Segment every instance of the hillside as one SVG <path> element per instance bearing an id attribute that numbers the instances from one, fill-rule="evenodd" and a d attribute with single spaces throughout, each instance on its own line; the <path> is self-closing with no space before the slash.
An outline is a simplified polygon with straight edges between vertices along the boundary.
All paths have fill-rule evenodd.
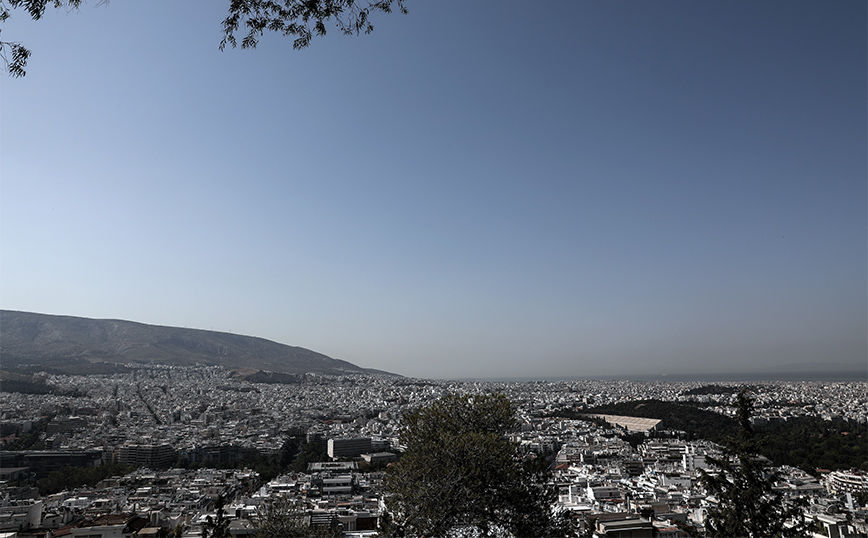
<path id="1" fill-rule="evenodd" d="M 205 364 L 218 365 L 233 369 L 263 370 L 288 374 L 316 373 L 322 374 L 372 373 L 385 374 L 377 370 L 367 369 L 300 347 L 286 345 L 260 338 L 221 332 L 151 325 L 121 320 L 105 320 L 0 310 L 0 364 L 4 370 L 40 370 L 74 373 L 107 373 L 123 370 L 123 365 L 130 362 L 184 365 Z"/>

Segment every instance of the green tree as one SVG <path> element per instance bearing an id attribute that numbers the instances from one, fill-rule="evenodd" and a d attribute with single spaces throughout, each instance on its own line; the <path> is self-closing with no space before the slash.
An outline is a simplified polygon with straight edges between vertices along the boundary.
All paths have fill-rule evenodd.
<path id="1" fill-rule="evenodd" d="M 810 526 L 804 520 L 803 509 L 804 503 L 798 499 L 787 502 L 782 493 L 771 488 L 779 476 L 768 470 L 761 459 L 757 457 L 758 449 L 750 419 L 754 410 L 753 401 L 744 390 L 737 397 L 737 418 L 739 429 L 737 435 L 729 438 L 724 442 L 724 452 L 722 458 L 708 458 L 708 462 L 719 470 L 714 474 L 701 470 L 700 484 L 704 486 L 708 494 L 715 497 L 718 503 L 708 509 L 706 525 L 708 535 L 714 537 L 739 537 L 764 538 L 809 535 Z"/>
<path id="2" fill-rule="evenodd" d="M 550 469 L 546 462 L 522 457 L 516 444 L 506 436 L 518 427 L 514 406 L 501 394 L 466 396 L 452 394 L 406 414 L 402 422 L 401 439 L 406 448 L 401 461 L 389 467 L 386 476 L 387 504 L 392 532 L 399 535 L 422 536 L 528 536 L 567 535 L 561 517 L 553 512 L 552 505 L 557 493 L 550 481 Z"/>
<path id="3" fill-rule="evenodd" d="M 327 33 L 326 24 L 334 24 L 341 33 L 348 35 L 372 32 L 373 26 L 370 17 L 375 12 L 390 13 L 395 6 L 401 13 L 408 13 L 402 0 L 230 0 L 228 14 L 221 24 L 223 35 L 220 45 L 221 51 L 227 44 L 234 48 L 239 44 L 235 34 L 243 34 L 240 40 L 241 48 L 255 48 L 264 31 L 270 31 L 294 38 L 292 46 L 296 49 L 307 47 L 314 35 L 321 36 Z M 47 7 L 78 9 L 83 0 L 0 0 L 0 24 L 11 17 L 12 10 L 23 9 L 34 20 L 41 19 Z M 0 54 L 6 65 L 9 74 L 16 77 L 24 76 L 27 61 L 31 52 L 18 42 L 0 41 Z M 99 4 L 108 3 L 107 0 L 99 0 Z"/>
<path id="4" fill-rule="evenodd" d="M 309 464 L 315 462 L 328 461 L 329 459 L 327 448 L 327 442 L 319 438 L 314 438 L 309 442 L 305 440 L 300 444 L 297 455 L 293 461 L 290 469 L 297 472 L 306 472 Z"/>

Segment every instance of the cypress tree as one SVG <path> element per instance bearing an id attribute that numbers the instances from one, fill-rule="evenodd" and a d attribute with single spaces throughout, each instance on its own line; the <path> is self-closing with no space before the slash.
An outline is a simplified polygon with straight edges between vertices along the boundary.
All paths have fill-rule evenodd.
<path id="1" fill-rule="evenodd" d="M 810 536 L 810 526 L 805 522 L 803 509 L 807 499 L 786 499 L 781 492 L 772 488 L 780 475 L 765 466 L 763 459 L 758 457 L 758 448 L 750 418 L 754 411 L 753 401 L 744 390 L 737 395 L 737 419 L 739 427 L 738 433 L 725 441 L 723 455 L 719 458 L 707 458 L 708 462 L 718 470 L 713 474 L 702 469 L 700 483 L 718 502 L 708 508 L 706 523 L 707 535 L 713 537 L 738 537 L 765 538 L 799 536 Z"/>

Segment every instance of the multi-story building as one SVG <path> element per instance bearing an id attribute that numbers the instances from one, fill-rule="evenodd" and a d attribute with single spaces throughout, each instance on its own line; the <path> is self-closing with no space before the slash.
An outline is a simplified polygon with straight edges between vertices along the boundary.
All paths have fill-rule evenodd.
<path id="1" fill-rule="evenodd" d="M 827 476 L 826 483 L 828 491 L 835 493 L 847 493 L 868 492 L 868 475 L 864 471 L 856 470 L 849 471 L 833 471 Z"/>
<path id="2" fill-rule="evenodd" d="M 169 445 L 146 445 L 130 444 L 119 447 L 117 454 L 117 459 L 118 463 L 126 465 L 141 466 L 158 469 L 168 468 L 175 460 L 177 456 L 175 450 Z"/>
<path id="3" fill-rule="evenodd" d="M 362 454 L 368 453 L 372 451 L 372 441 L 370 437 L 357 437 L 355 438 L 329 439 L 327 444 L 328 454 L 331 458 L 338 458 L 345 457 L 349 458 L 358 457 Z"/>

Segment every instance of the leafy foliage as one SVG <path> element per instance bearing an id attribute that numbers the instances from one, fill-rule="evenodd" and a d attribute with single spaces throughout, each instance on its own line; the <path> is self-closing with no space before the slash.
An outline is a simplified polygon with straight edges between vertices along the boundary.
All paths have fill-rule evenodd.
<path id="1" fill-rule="evenodd" d="M 228 44 L 234 47 L 238 45 L 235 33 L 243 26 L 248 31 L 241 41 L 241 48 L 255 48 L 258 43 L 258 39 L 266 30 L 294 37 L 293 48 L 298 49 L 308 46 L 314 34 L 321 36 L 326 34 L 326 22 L 333 19 L 340 31 L 347 34 L 369 33 L 374 29 L 369 16 L 376 11 L 390 13 L 394 3 L 401 13 L 407 13 L 403 0 L 382 0 L 370 1 L 366 4 L 358 0 L 231 0 L 229 14 L 222 23 L 224 35 L 220 45 L 222 49 Z"/>
<path id="2" fill-rule="evenodd" d="M 30 432 L 21 434 L 10 440 L 4 440 L 0 446 L 4 450 L 10 451 L 31 450 L 41 450 L 45 448 L 45 444 L 40 438 L 40 431 L 32 431 Z"/>
<path id="3" fill-rule="evenodd" d="M 757 446 L 750 420 L 753 410 L 753 402 L 743 390 L 737 397 L 739 433 L 725 442 L 724 455 L 720 458 L 707 458 L 708 463 L 720 470 L 715 475 L 702 470 L 700 482 L 719 503 L 709 507 L 706 524 L 709 535 L 715 537 L 765 537 L 796 536 L 807 533 L 808 527 L 804 520 L 802 506 L 798 501 L 787 503 L 780 491 L 775 491 L 772 487 L 778 476 L 767 469 L 761 459 L 757 457 Z"/>
<path id="4" fill-rule="evenodd" d="M 37 485 L 42 495 L 47 495 L 84 486 L 94 486 L 101 480 L 114 476 L 121 476 L 132 472 L 136 467 L 113 463 L 96 466 L 84 467 L 68 466 L 53 472 L 44 478 L 38 480 Z"/>
<path id="5" fill-rule="evenodd" d="M 454 534 L 485 536 L 515 535 L 522 536 L 567 535 L 551 507 L 557 493 L 549 483 L 550 469 L 545 461 L 522 458 L 507 435 L 518 427 L 514 407 L 502 394 L 469 396 L 448 395 L 428 406 L 406 413 L 402 424 L 401 439 L 406 448 L 401 461 L 389 467 L 386 477 L 386 488 L 391 493 L 386 502 L 391 514 L 390 526 L 396 534 L 447 536 Z"/>
<path id="6" fill-rule="evenodd" d="M 329 461 L 326 441 L 321 438 L 312 438 L 309 442 L 303 438 L 298 448 L 297 456 L 292 460 L 291 469 L 296 472 L 307 472 L 308 464 L 315 462 Z"/>
<path id="7" fill-rule="evenodd" d="M 222 23 L 223 37 L 220 43 L 220 50 L 224 49 L 227 44 L 234 48 L 238 45 L 236 32 L 245 32 L 240 44 L 242 48 L 255 48 L 264 31 L 270 31 L 294 38 L 292 46 L 296 49 L 307 47 L 314 35 L 321 36 L 327 34 L 326 23 L 333 22 L 341 32 L 348 35 L 352 34 L 369 33 L 373 30 L 371 15 L 376 12 L 390 13 L 395 6 L 402 14 L 408 13 L 402 0 L 292 0 L 230 0 L 228 14 Z M 78 9 L 83 0 L 0 0 L 0 23 L 7 21 L 13 9 L 23 9 L 34 20 L 41 19 L 49 5 L 58 8 Z M 24 76 L 27 61 L 31 52 L 18 42 L 0 41 L 0 54 L 6 65 L 8 73 L 14 77 Z"/>
<path id="8" fill-rule="evenodd" d="M 322 439 L 313 439 L 309 442 L 302 436 L 290 436 L 284 443 L 280 451 L 274 454 L 264 455 L 253 461 L 245 461 L 237 463 L 234 467 L 250 467 L 259 473 L 262 481 L 267 482 L 289 469 L 295 472 L 303 472 L 307 471 L 309 463 L 329 460 L 326 441 Z"/>
<path id="9" fill-rule="evenodd" d="M 818 417 L 801 417 L 786 421 L 756 427 L 756 435 L 760 453 L 769 458 L 776 465 L 787 465 L 800 468 L 815 475 L 818 467 L 832 470 L 858 468 L 868 471 L 868 424 L 842 419 L 829 421 Z"/>
<path id="10" fill-rule="evenodd" d="M 58 8 L 65 5 L 71 8 L 78 8 L 83 0 L 0 0 L 0 24 L 10 18 L 12 9 L 23 8 L 33 20 L 40 20 L 49 4 Z M 0 40 L 0 55 L 7 67 L 9 74 L 14 77 L 20 77 L 26 74 L 25 67 L 31 52 L 18 42 L 9 42 Z"/>
<path id="11" fill-rule="evenodd" d="M 43 439 L 47 429 L 47 425 L 55 415 L 50 415 L 34 422 L 31 431 L 27 432 L 15 432 L 15 438 L 7 438 L 0 442 L 0 462 L 2 462 L 3 451 L 42 450 L 46 448 Z M 3 435 L 9 435 L 5 431 Z"/>

